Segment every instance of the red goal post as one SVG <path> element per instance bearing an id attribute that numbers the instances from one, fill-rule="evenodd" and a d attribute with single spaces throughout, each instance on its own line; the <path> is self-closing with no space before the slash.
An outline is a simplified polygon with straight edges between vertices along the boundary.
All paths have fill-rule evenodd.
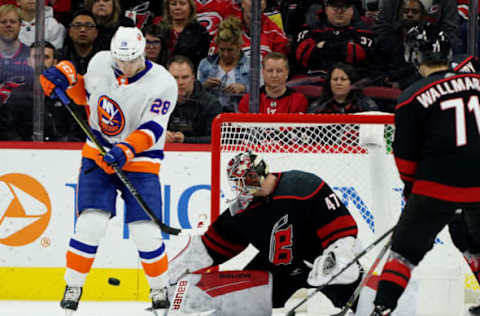
<path id="1" fill-rule="evenodd" d="M 261 114 L 224 113 L 216 117 L 212 124 L 211 187 L 211 222 L 227 207 L 226 198 L 232 197 L 226 176 L 226 164 L 231 157 L 242 151 L 251 150 L 262 155 L 270 167 L 270 171 L 279 171 L 291 169 L 299 169 L 315 173 L 327 181 L 351 211 L 359 224 L 360 229 L 371 232 L 360 238 L 366 243 L 376 235 L 385 231 L 394 223 L 394 219 L 401 208 L 401 185 L 391 152 L 394 129 L 393 125 L 394 121 L 393 114 L 374 114 L 277 114 L 273 115 Z"/>

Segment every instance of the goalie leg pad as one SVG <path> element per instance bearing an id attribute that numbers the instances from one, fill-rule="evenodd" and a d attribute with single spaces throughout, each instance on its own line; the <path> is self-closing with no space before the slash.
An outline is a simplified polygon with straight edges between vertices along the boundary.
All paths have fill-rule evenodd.
<path id="1" fill-rule="evenodd" d="M 198 274 L 189 274 L 180 279 L 177 284 L 175 291 L 170 296 L 171 305 L 169 315 L 182 315 L 182 313 L 198 313 L 212 311 L 216 312 L 210 315 L 222 316 L 220 315 L 239 316 L 270 316 L 272 312 L 272 277 L 270 273 L 265 271 L 247 271 L 227 271 Z"/>
<path id="2" fill-rule="evenodd" d="M 159 227 L 152 221 L 145 221 L 136 221 L 128 224 L 129 229 L 133 240 L 137 248 L 142 266 L 151 289 L 160 289 L 167 286 L 167 277 L 168 261 L 166 249 Z"/>
<path id="3" fill-rule="evenodd" d="M 66 256 L 66 263 L 67 269 L 65 275 L 65 280 L 69 286 L 73 286 L 80 287 L 84 284 L 86 277 L 90 270 L 94 260 L 100 240 L 104 236 L 111 214 L 101 210 L 93 209 L 87 209 L 82 212 L 78 218 L 76 224 L 76 230 L 70 241 Z"/>
<path id="4" fill-rule="evenodd" d="M 190 273 L 204 268 L 209 267 L 213 264 L 213 260 L 208 253 L 206 248 L 198 234 L 193 236 L 189 236 L 185 246 L 177 255 L 170 260 L 169 265 L 169 284 L 175 286 L 181 277 L 182 278 L 186 273 Z"/>

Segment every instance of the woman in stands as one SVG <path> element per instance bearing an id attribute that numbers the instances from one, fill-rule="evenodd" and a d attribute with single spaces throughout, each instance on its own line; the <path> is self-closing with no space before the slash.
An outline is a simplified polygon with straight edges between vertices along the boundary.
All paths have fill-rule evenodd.
<path id="1" fill-rule="evenodd" d="M 197 78 L 203 85 L 209 91 L 217 96 L 222 104 L 225 112 L 233 112 L 237 111 L 239 102 L 244 93 L 248 92 L 250 60 L 248 56 L 244 55 L 241 49 L 243 43 L 241 25 L 241 21 L 235 17 L 229 17 L 221 22 L 215 38 L 215 43 L 218 51 L 215 55 L 209 56 L 201 60 L 197 74 Z"/>
<path id="2" fill-rule="evenodd" d="M 196 70 L 201 59 L 207 56 L 210 43 L 211 37 L 208 33 L 207 29 L 198 22 L 196 16 L 196 5 L 194 0 L 166 0 L 164 3 L 164 15 L 161 22 L 164 23 L 170 28 L 169 47 L 172 55 L 182 55 L 188 57 L 193 63 Z"/>
<path id="3" fill-rule="evenodd" d="M 170 52 L 168 48 L 168 42 L 169 34 L 170 30 L 163 24 L 150 24 L 146 26 L 142 30 L 146 40 L 145 53 L 145 57 L 150 60 L 165 67 L 170 57 Z"/>
<path id="4" fill-rule="evenodd" d="M 341 63 L 336 63 L 328 72 L 325 87 L 323 91 L 323 96 L 317 101 L 312 102 L 308 112 L 313 113 L 354 113 L 368 111 L 378 111 L 379 108 L 373 99 L 363 94 L 361 89 L 358 89 L 351 85 L 357 82 L 358 78 L 356 71 L 352 65 Z"/>

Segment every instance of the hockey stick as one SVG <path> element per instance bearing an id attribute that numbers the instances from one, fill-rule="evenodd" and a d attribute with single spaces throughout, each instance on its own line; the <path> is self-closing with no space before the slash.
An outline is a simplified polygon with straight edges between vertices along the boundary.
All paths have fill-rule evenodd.
<path id="1" fill-rule="evenodd" d="M 115 163 L 111 165 L 118 177 L 135 199 L 147 215 L 158 225 L 162 232 L 172 235 L 186 235 L 181 229 L 171 227 L 162 222 L 153 212 L 133 185 L 125 174 L 118 165 Z M 98 149 L 102 155 L 106 155 L 106 150 L 92 132 L 85 121 L 77 115 L 70 105 L 71 101 L 61 89 L 55 87 L 55 93 L 81 128 Z"/>
<path id="2" fill-rule="evenodd" d="M 287 312 L 286 316 L 295 316 L 295 310 L 298 308 L 314 296 L 318 292 L 322 290 L 327 286 L 335 279 L 354 264 L 367 253 L 384 239 L 395 229 L 396 225 L 387 231 L 376 240 L 373 242 L 360 253 L 349 263 L 344 267 L 337 273 L 330 278 L 326 283 L 320 286 L 316 287 L 314 291 L 310 293 L 303 299 Z"/>
<path id="3" fill-rule="evenodd" d="M 391 238 L 384 246 L 379 253 L 374 262 L 361 282 L 357 287 L 352 295 L 346 304 L 340 312 L 331 316 L 345 316 L 351 308 L 359 296 L 361 290 L 367 283 L 370 279 L 377 267 L 380 262 L 383 258 L 387 252 L 391 245 Z"/>

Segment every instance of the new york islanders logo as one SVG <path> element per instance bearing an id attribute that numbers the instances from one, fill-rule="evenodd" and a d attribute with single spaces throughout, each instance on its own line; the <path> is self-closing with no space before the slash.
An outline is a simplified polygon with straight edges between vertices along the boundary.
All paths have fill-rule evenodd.
<path id="1" fill-rule="evenodd" d="M 0 176 L 0 243 L 9 246 L 23 246 L 31 243 L 40 237 L 46 229 L 50 220 L 51 214 L 51 203 L 47 192 L 41 184 L 36 180 L 28 175 L 12 173 Z"/>
<path id="2" fill-rule="evenodd" d="M 125 122 L 124 115 L 118 104 L 113 100 L 106 96 L 101 96 L 98 101 L 97 108 L 99 125 L 103 133 L 110 136 L 115 136 L 122 132 L 125 126 Z"/>

